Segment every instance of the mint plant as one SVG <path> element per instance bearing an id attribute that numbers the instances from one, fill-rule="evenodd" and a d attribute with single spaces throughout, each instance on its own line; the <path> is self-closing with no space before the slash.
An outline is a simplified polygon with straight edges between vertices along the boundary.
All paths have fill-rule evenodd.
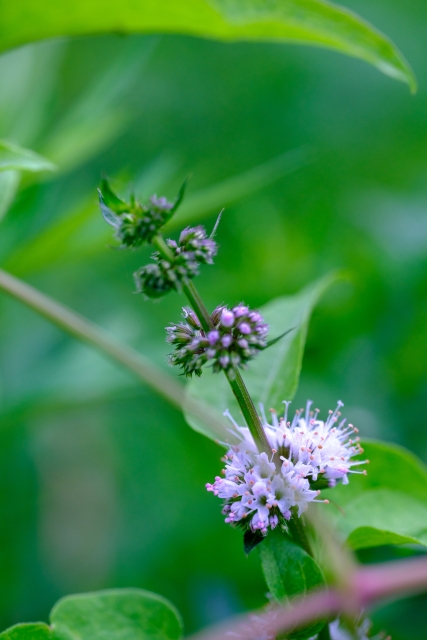
<path id="1" fill-rule="evenodd" d="M 413 542 L 427 546 L 423 533 L 427 500 L 427 470 L 412 455 L 395 446 L 369 442 L 360 445 L 357 429 L 341 418 L 342 402 L 322 421 L 320 411 L 309 402 L 290 419 L 289 401 L 285 401 L 283 416 L 271 408 L 269 420 L 262 404 L 257 412 L 239 370 L 253 360 L 245 374 L 258 398 L 276 399 L 283 388 L 293 397 L 298 379 L 309 314 L 319 296 L 337 277 L 329 276 L 297 295 L 276 300 L 259 311 L 251 311 L 243 302 L 229 308 L 222 304 L 209 315 L 191 278 L 183 276 L 180 291 L 186 293 L 194 309 L 184 307 L 184 322 L 166 327 L 167 339 L 175 349 L 170 356 L 170 365 L 179 367 L 188 378 L 193 371 L 199 373 L 190 382 L 185 400 L 181 389 L 137 354 L 115 342 L 97 328 L 12 276 L 0 270 L 0 286 L 78 337 L 100 348 L 132 370 L 170 402 L 185 408 L 190 424 L 226 447 L 224 477 L 219 476 L 206 487 L 224 501 L 223 512 L 227 522 L 241 530 L 246 554 L 257 548 L 272 601 L 282 605 L 285 599 L 305 596 L 308 604 L 298 614 L 295 632 L 288 632 L 287 637 L 320 640 L 366 639 L 369 623 L 361 613 L 364 607 L 390 591 L 395 593 L 427 584 L 427 573 L 421 564 L 418 575 L 411 564 L 406 570 L 383 567 L 393 577 L 381 588 L 381 570 L 370 588 L 370 573 L 350 567 L 341 591 L 333 592 L 334 584 L 341 584 L 342 575 L 321 557 L 319 542 L 325 531 L 310 515 L 309 504 L 319 501 L 329 503 L 329 497 L 340 507 L 339 518 L 333 510 L 327 518 L 355 549 L 390 543 Z M 102 617 L 110 618 L 120 634 L 127 624 L 120 611 L 127 608 L 128 593 L 105 592 L 107 604 L 111 593 L 118 605 L 105 610 L 96 629 L 92 626 L 92 596 L 87 596 L 88 633 L 115 638 L 112 628 L 104 632 Z M 62 637 L 52 616 L 53 625 L 35 624 L 17 625 L 0 635 L 7 639 Z M 261 630 L 252 627 L 243 637 L 258 638 L 260 633 L 269 637 L 269 628 L 289 630 L 294 614 L 272 608 L 272 613 L 259 616 Z M 223 381 L 227 383 L 246 421 L 246 425 L 235 419 L 239 414 L 225 409 L 221 419 L 212 407 L 226 406 Z M 197 254 L 207 235 L 196 227 L 194 254 L 188 258 L 203 263 L 205 253 Z M 101 195 L 102 213 L 110 224 L 128 212 L 107 208 Z M 175 246 L 173 241 L 162 240 L 161 225 L 150 241 L 162 250 Z M 318 608 L 316 591 L 328 585 L 332 591 L 319 593 L 323 608 Z M 170 262 L 171 272 L 181 266 L 175 256 Z M 366 454 L 372 462 L 368 476 L 363 466 L 367 463 Z M 353 594 L 361 594 L 349 604 L 346 593 Z M 275 339 L 268 340 L 268 328 L 273 328 Z M 243 357 L 253 338 L 253 350 Z M 273 380 L 268 375 L 272 367 L 276 373 Z M 333 546 L 333 554 L 341 554 L 338 546 Z M 345 614 L 342 621 L 335 617 L 341 612 Z M 133 629 L 128 638 L 138 638 Z M 406 518 L 409 504 L 412 518 Z M 361 510 L 359 504 L 372 505 Z M 165 286 L 162 296 L 171 291 Z M 248 345 L 239 343 L 247 338 Z"/>
<path id="2" fill-rule="evenodd" d="M 239 370 L 294 329 L 288 328 L 276 338 L 268 342 L 268 325 L 259 311 L 251 311 L 243 302 L 230 308 L 222 304 L 209 313 L 193 282 L 201 263 L 212 264 L 218 248 L 212 237 L 208 238 L 203 227 L 188 228 L 181 232 L 178 242 L 163 237 L 162 229 L 171 216 L 151 215 L 149 235 L 137 216 L 132 217 L 129 211 L 135 207 L 135 198 L 126 205 L 112 190 L 109 184 L 103 180 L 110 206 L 106 207 L 106 199 L 101 190 L 99 196 L 102 215 L 107 222 L 118 230 L 124 225 L 132 224 L 124 246 L 135 249 L 147 241 L 159 250 L 154 255 L 157 264 L 164 262 L 164 274 L 153 275 L 156 294 L 145 297 L 159 297 L 168 293 L 172 288 L 186 295 L 192 307 L 183 307 L 184 322 L 166 327 L 167 341 L 176 348 L 169 358 L 170 365 L 179 367 L 184 375 L 191 378 L 194 372 L 199 379 L 207 366 L 215 374 L 224 373 L 247 424 L 239 425 L 226 408 L 224 415 L 230 422 L 230 427 L 224 427 L 225 440 L 218 443 L 228 448 L 224 457 L 225 467 L 213 483 L 206 483 L 207 490 L 222 499 L 225 522 L 242 529 L 244 549 L 247 554 L 266 540 L 269 548 L 259 554 L 266 578 L 273 595 L 279 600 L 285 595 L 300 595 L 302 583 L 309 590 L 325 583 L 323 571 L 316 561 L 313 547 L 316 531 L 311 531 L 303 516 L 311 502 L 329 503 L 329 499 L 319 497 L 322 489 L 334 489 L 338 483 L 348 485 L 350 474 L 366 475 L 366 469 L 357 469 L 370 461 L 356 458 L 363 453 L 357 429 L 340 416 L 343 403 L 339 401 L 335 410 L 330 410 L 326 421 L 319 420 L 320 409 L 312 409 L 312 402 L 308 401 L 305 409 L 297 410 L 292 420 L 288 420 L 290 400 L 283 400 L 285 407 L 284 414 L 279 417 L 275 409 L 270 409 L 271 423 L 267 419 L 262 403 L 259 416 Z M 339 640 L 341 633 L 337 620 L 332 627 L 326 620 L 299 631 L 295 637 Z M 292 578 L 299 586 L 292 589 L 283 581 L 284 591 L 273 584 L 271 574 L 288 571 L 294 553 L 300 557 Z M 175 213 L 178 208 L 162 197 L 153 196 L 147 205 L 137 205 L 146 216 L 155 203 L 161 202 L 164 211 Z M 144 286 L 138 286 L 142 274 L 147 274 L 147 267 L 143 266 L 135 273 L 138 292 L 145 293 Z M 363 640 L 368 621 L 363 620 L 354 632 Z M 181 203 L 183 187 L 175 202 Z M 120 240 L 124 237 L 116 232 L 116 237 Z"/>
<path id="3" fill-rule="evenodd" d="M 101 211 L 121 249 L 137 249 L 149 243 L 154 249 L 151 261 L 134 272 L 135 290 L 147 299 L 160 298 L 173 290 L 188 298 L 182 310 L 183 320 L 166 326 L 166 337 L 171 349 L 168 362 L 188 381 L 186 387 L 157 369 L 145 357 L 117 342 L 103 330 L 0 269 L 0 287 L 78 338 L 93 345 L 127 368 L 166 400 L 183 411 L 190 425 L 225 448 L 222 473 L 205 487 L 221 500 L 224 518 L 242 538 L 246 555 L 257 548 L 270 598 L 267 609 L 240 621 L 228 621 L 225 630 L 206 630 L 199 638 L 235 637 L 252 640 L 286 637 L 304 640 L 363 640 L 384 635 L 371 636 L 365 609 L 385 597 L 427 587 L 427 562 L 402 561 L 377 568 L 360 568 L 350 551 L 388 544 L 412 543 L 426 548 L 427 470 L 414 456 L 394 445 L 359 441 L 358 430 L 341 416 L 342 401 L 327 416 L 308 401 L 306 407 L 291 413 L 290 404 L 297 388 L 310 313 L 321 295 L 338 276 L 326 276 L 298 294 L 275 299 L 257 311 L 237 299 L 208 311 L 194 283 L 204 265 L 212 265 L 219 249 L 216 239 L 218 221 L 209 235 L 202 225 L 185 227 L 176 239 L 164 238 L 164 227 L 173 220 L 183 199 L 186 182 L 173 201 L 155 194 L 145 203 L 132 195 L 128 202 L 117 196 L 104 178 L 99 197 Z M 414 74 L 400 52 L 386 37 L 345 8 L 320 0 L 262 3 L 255 0 L 185 0 L 178 5 L 170 0 L 160 7 L 122 3 L 107 10 L 99 3 L 74 2 L 71 19 L 60 17 L 46 4 L 34 15 L 28 0 L 10 5 L 4 17 L 0 45 L 3 49 L 42 37 L 110 31 L 119 27 L 121 31 L 189 33 L 203 37 L 302 42 L 325 46 L 368 61 L 387 74 L 416 88 Z M 4 640 L 143 640 L 180 640 L 182 624 L 174 606 L 158 596 L 135 588 L 69 596 L 59 601 L 50 614 L 50 623 L 19 623 L 0 634 Z M 7 210 L 19 185 L 21 172 L 53 171 L 56 167 L 44 157 L 7 141 L 0 141 L 0 218 Z M 23 13 L 34 17 L 28 25 L 22 21 Z M 324 503 L 320 513 L 312 503 Z M 364 468 L 371 460 L 370 473 Z"/>

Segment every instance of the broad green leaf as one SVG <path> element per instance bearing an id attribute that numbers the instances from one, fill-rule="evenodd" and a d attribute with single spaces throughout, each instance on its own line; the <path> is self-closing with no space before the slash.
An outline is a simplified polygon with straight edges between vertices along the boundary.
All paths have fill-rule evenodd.
<path id="1" fill-rule="evenodd" d="M 280 297 L 270 302 L 259 310 L 270 326 L 269 333 L 270 339 L 280 335 L 285 331 L 292 329 L 286 336 L 260 354 L 243 373 L 244 380 L 256 407 L 261 403 L 267 408 L 280 408 L 283 400 L 292 400 L 297 390 L 310 315 L 319 298 L 331 284 L 337 280 L 337 274 L 329 274 L 306 288 L 296 295 Z M 222 412 L 228 408 L 238 421 L 240 412 L 224 375 L 213 374 L 207 367 L 200 378 L 194 378 L 187 386 L 187 395 L 201 400 Z M 211 429 L 186 412 L 186 419 L 192 428 L 215 440 L 231 440 L 232 438 L 227 429 L 230 425 L 224 420 L 224 433 L 213 433 Z"/>
<path id="2" fill-rule="evenodd" d="M 47 625 L 43 623 L 21 623 L 13 626 L 1 633 L 0 634 L 0 640 L 53 640 L 53 636 L 52 629 Z"/>
<path id="3" fill-rule="evenodd" d="M 80 640 L 178 640 L 182 633 L 181 621 L 177 612 L 170 603 L 158 595 L 138 589 L 117 589 L 65 597 L 56 604 L 51 613 L 51 626 L 57 637 L 61 640 L 76 638 Z"/>
<path id="4" fill-rule="evenodd" d="M 389 39 L 351 11 L 325 0 L 207 0 L 164 0 L 161 4 L 155 0 L 142 0 L 136 3 L 132 0 L 124 0 L 118 3 L 113 0 L 95 0 L 89 3 L 85 0 L 67 0 L 59 4 L 49 0 L 42 4 L 27 0 L 16 2 L 0 0 L 0 6 L 2 18 L 0 25 L 0 49 L 5 49 L 44 38 L 112 32 L 129 33 L 177 33 L 226 40 L 256 40 L 301 43 L 326 47 L 367 61 L 385 73 L 414 87 L 415 81 L 413 73 L 402 55 Z"/>
<path id="5" fill-rule="evenodd" d="M 46 171 L 54 171 L 56 168 L 54 164 L 42 156 L 30 150 L 21 147 L 11 142 L 4 140 L 0 140 L 0 171 L 9 171 L 13 170 L 35 172 Z"/>
<path id="6" fill-rule="evenodd" d="M 300 546 L 296 544 L 287 536 L 277 529 L 268 534 L 265 539 L 258 547 L 261 562 L 267 585 L 271 594 L 276 601 L 285 602 L 298 595 L 305 595 L 312 590 L 325 585 L 325 579 L 322 571 L 318 565 Z M 314 635 L 324 626 L 324 622 L 319 622 L 288 637 L 293 638 L 307 638 Z"/>
<path id="7" fill-rule="evenodd" d="M 20 624 L 10 628 L 0 634 L 0 640 L 178 640 L 182 634 L 182 624 L 178 613 L 168 601 L 156 594 L 138 589 L 119 589 L 68 596 L 62 599 L 52 608 L 49 627 L 43 623 Z"/>
<path id="8" fill-rule="evenodd" d="M 396 445 L 373 442 L 365 442 L 363 456 L 370 460 L 367 476 L 357 475 L 351 476 L 349 485 L 341 485 L 327 492 L 331 502 L 330 509 L 337 528 L 347 538 L 349 545 L 355 549 L 391 544 L 416 543 L 427 546 L 427 468 L 410 452 Z M 333 511 L 334 504 L 338 506 L 341 511 Z"/>

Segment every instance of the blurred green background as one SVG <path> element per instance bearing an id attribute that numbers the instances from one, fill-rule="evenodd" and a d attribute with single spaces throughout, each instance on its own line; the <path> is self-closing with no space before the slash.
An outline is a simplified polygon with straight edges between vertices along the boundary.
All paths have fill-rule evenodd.
<path id="1" fill-rule="evenodd" d="M 363 436 L 402 442 L 427 462 L 426 406 L 427 402 L 427 55 L 427 7 L 423 0 L 354 1 L 345 3 L 393 37 L 413 66 L 421 86 L 417 95 L 360 62 L 316 49 L 269 44 L 226 44 L 183 37 L 102 37 L 39 43 L 4 54 L 0 59 L 0 136 L 41 152 L 60 167 L 56 174 L 23 178 L 19 194 L 1 224 L 0 265 L 87 316 L 167 369 L 164 325 L 178 320 L 183 299 L 176 293 L 155 304 L 135 295 L 131 273 L 148 260 L 149 249 L 133 252 L 116 251 L 96 206 L 96 191 L 102 171 L 114 178 L 119 191 L 131 181 L 142 198 L 155 192 L 172 198 L 186 174 L 192 173 L 187 206 L 182 208 L 182 224 L 201 221 L 211 228 L 221 205 L 211 187 L 302 146 L 308 162 L 253 192 L 253 176 L 243 180 L 243 192 L 226 209 L 217 237 L 221 247 L 215 267 L 205 268 L 197 284 L 209 307 L 243 300 L 255 307 L 278 295 L 292 293 L 331 268 L 346 268 L 352 281 L 335 287 L 313 314 L 297 405 L 309 396 L 324 412 L 342 398 L 348 418 L 358 426 Z M 240 533 L 224 525 L 218 504 L 203 488 L 219 471 L 221 449 L 188 428 L 182 417 L 119 368 L 67 336 L 18 303 L 1 295 L 0 492 L 0 628 L 22 621 L 46 619 L 50 608 L 62 594 L 110 587 L 137 586 L 159 592 L 174 602 L 183 614 L 186 632 L 265 601 L 265 588 L 256 553 L 245 559 Z M 373 615 L 378 628 L 386 628 L 396 640 L 426 640 L 420 613 L 426 602 L 419 598 L 381 609 Z M 364 554 L 362 560 L 373 561 L 408 551 L 384 549 Z"/>

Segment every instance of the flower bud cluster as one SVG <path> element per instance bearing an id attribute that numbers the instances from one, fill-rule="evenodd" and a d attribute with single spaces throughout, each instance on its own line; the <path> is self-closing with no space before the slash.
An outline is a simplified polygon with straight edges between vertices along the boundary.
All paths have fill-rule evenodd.
<path id="1" fill-rule="evenodd" d="M 167 327 L 167 341 L 175 346 L 175 350 L 170 356 L 170 364 L 180 366 L 186 376 L 190 376 L 194 373 L 200 377 L 203 365 L 212 361 L 213 372 L 226 371 L 230 376 L 234 376 L 234 367 L 243 367 L 262 350 L 267 347 L 267 340 L 268 326 L 257 311 L 252 311 L 243 303 L 229 309 L 225 306 L 218 306 L 211 315 L 213 328 L 209 332 L 204 331 L 195 313 L 189 308 L 183 308 L 184 322 Z"/>
<path id="2" fill-rule="evenodd" d="M 173 204 L 164 197 L 159 198 L 155 195 L 150 198 L 149 203 L 143 205 L 135 200 L 130 207 L 130 211 L 120 214 L 120 223 L 117 228 L 115 236 L 121 243 L 125 247 L 137 247 L 148 241 L 148 244 L 169 219 Z"/>
<path id="3" fill-rule="evenodd" d="M 114 227 L 116 239 L 120 241 L 122 247 L 133 248 L 141 246 L 144 242 L 150 242 L 171 217 L 182 199 L 183 188 L 174 204 L 170 202 L 164 197 L 152 196 L 147 204 L 142 204 L 133 196 L 129 202 L 122 201 L 112 190 L 108 182 L 103 179 L 101 192 L 99 189 L 99 199 L 102 214 L 107 223 Z"/>
<path id="4" fill-rule="evenodd" d="M 356 471 L 351 468 L 369 461 L 351 461 L 352 457 L 362 453 L 358 437 L 352 440 L 350 436 L 358 431 L 351 425 L 345 426 L 345 420 L 340 420 L 340 409 L 343 405 L 340 401 L 335 411 L 330 411 L 326 422 L 318 420 L 318 410 L 311 412 L 311 401 L 304 410 L 297 411 L 292 422 L 287 422 L 287 402 L 285 414 L 280 420 L 272 410 L 272 424 L 268 424 L 262 408 L 263 427 L 273 453 L 270 460 L 266 453 L 259 454 L 248 428 L 237 425 L 226 411 L 234 426 L 234 434 L 240 443 L 229 448 L 224 460 L 226 464 L 222 477 L 218 476 L 213 484 L 206 484 L 207 489 L 224 500 L 223 512 L 226 522 L 266 535 L 269 528 L 273 529 L 279 524 L 285 525 L 294 512 L 298 517 L 307 509 L 310 502 L 329 502 L 317 499 L 321 487 L 334 487 L 338 481 L 348 484 L 348 473 L 366 473 L 366 471 Z"/>
<path id="5" fill-rule="evenodd" d="M 187 227 L 181 232 L 178 243 L 172 240 L 167 240 L 168 246 L 174 253 L 177 258 L 181 258 L 188 265 L 194 265 L 193 268 L 197 268 L 199 263 L 208 264 L 213 264 L 213 259 L 216 255 L 218 250 L 218 245 L 211 237 L 207 237 L 206 231 L 203 226 L 199 225 L 195 227 Z"/>
<path id="6" fill-rule="evenodd" d="M 182 284 L 198 275 L 200 264 L 213 264 L 213 259 L 218 249 L 216 242 L 211 238 L 207 237 L 205 229 L 201 226 L 184 228 L 177 242 L 170 240 L 166 241 L 173 256 L 170 260 L 166 260 L 157 252 L 152 255 L 154 262 L 139 269 L 134 275 L 137 290 L 151 298 L 159 297 L 173 289 L 180 291 Z"/>

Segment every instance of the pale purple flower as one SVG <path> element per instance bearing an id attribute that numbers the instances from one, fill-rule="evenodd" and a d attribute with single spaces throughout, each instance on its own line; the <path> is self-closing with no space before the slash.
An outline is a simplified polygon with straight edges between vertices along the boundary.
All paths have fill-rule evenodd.
<path id="1" fill-rule="evenodd" d="M 340 419 L 340 409 L 343 405 L 340 401 L 335 411 L 330 411 L 325 423 L 318 419 L 318 410 L 311 411 L 312 402 L 308 402 L 305 410 L 297 411 L 291 423 L 287 421 L 288 404 L 284 416 L 279 419 L 276 412 L 272 411 L 272 424 L 268 423 L 262 407 L 263 427 L 273 452 L 270 458 L 265 452 L 259 454 L 248 428 L 239 426 L 227 411 L 225 415 L 231 420 L 234 428 L 229 430 L 241 443 L 231 446 L 225 456 L 224 477 L 218 476 L 213 484 L 206 484 L 207 489 L 225 500 L 224 511 L 228 524 L 239 524 L 266 535 L 269 527 L 273 528 L 280 524 L 284 527 L 293 514 L 299 517 L 305 512 L 311 502 L 329 502 L 319 499 L 319 485 L 333 487 L 339 481 L 346 485 L 350 473 L 366 473 L 366 471 L 357 471 L 351 468 L 369 462 L 351 460 L 362 451 L 357 438 L 350 438 L 358 431 L 351 425 L 345 426 L 346 421 Z"/>

